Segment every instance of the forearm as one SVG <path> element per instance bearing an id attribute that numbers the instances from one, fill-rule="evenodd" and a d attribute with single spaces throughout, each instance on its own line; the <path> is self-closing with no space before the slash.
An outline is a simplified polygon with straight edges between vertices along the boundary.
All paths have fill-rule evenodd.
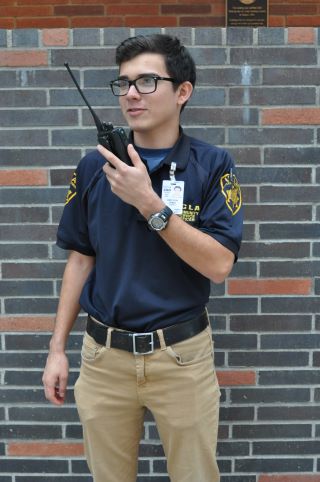
<path id="1" fill-rule="evenodd" d="M 67 341 L 70 332 L 80 310 L 79 300 L 82 289 L 87 278 L 94 264 L 95 258 L 82 255 L 76 252 L 71 252 L 67 263 L 63 277 L 60 297 L 57 312 L 54 331 L 50 343 L 50 352 L 59 352 L 64 351 Z"/>
<path id="2" fill-rule="evenodd" d="M 176 215 L 172 215 L 165 230 L 158 233 L 161 237 L 180 258 L 196 270 L 214 282 L 219 283 L 223 282 L 230 272 L 234 262 L 234 254 L 209 235 L 189 225 Z"/>

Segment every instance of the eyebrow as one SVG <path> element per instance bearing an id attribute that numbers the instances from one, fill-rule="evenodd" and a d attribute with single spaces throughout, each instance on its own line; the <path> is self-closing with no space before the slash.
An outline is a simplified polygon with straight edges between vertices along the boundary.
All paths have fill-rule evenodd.
<path id="1" fill-rule="evenodd" d="M 141 77 L 146 76 L 159 76 L 161 75 L 155 72 L 145 72 L 140 74 L 134 79 L 132 80 L 135 80 Z M 125 75 L 122 75 L 118 76 L 117 80 L 129 80 L 129 77 Z"/>

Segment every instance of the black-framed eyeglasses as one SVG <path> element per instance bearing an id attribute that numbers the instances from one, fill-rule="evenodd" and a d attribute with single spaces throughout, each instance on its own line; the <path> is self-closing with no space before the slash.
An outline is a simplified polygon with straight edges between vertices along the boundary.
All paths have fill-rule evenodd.
<path id="1" fill-rule="evenodd" d="M 116 96 L 122 96 L 126 95 L 129 91 L 132 84 L 135 88 L 140 94 L 149 94 L 155 92 L 157 88 L 158 81 L 169 81 L 174 83 L 178 82 L 173 78 L 167 77 L 163 77 L 156 75 L 145 74 L 140 76 L 134 80 L 122 79 L 116 79 L 110 82 L 110 86 L 113 94 Z"/>

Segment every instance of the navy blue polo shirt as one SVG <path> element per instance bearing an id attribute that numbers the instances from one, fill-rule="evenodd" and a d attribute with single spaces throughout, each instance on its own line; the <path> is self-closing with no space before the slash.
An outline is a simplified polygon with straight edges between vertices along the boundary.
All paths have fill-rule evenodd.
<path id="1" fill-rule="evenodd" d="M 80 299 L 83 310 L 107 325 L 138 332 L 149 331 L 188 320 L 201 313 L 208 301 L 210 292 L 210 280 L 192 268 L 176 255 L 157 233 L 149 230 L 147 222 L 134 207 L 124 202 L 112 192 L 102 168 L 106 161 L 97 150 L 85 156 L 80 162 L 72 178 L 57 235 L 57 245 L 64 249 L 74 250 L 83 254 L 96 257 L 96 263 L 84 286 Z M 242 222 L 241 193 L 232 159 L 226 151 L 185 135 L 181 129 L 181 135 L 171 151 L 150 174 L 154 190 L 161 196 L 163 180 L 168 180 L 171 161 L 176 163 L 175 179 L 184 182 L 184 194 L 182 220 L 211 236 L 234 253 L 236 259 L 241 244 Z"/>

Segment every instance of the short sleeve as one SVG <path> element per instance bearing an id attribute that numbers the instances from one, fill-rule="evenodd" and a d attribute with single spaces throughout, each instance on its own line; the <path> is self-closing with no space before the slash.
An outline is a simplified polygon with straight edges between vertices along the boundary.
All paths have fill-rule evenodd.
<path id="1" fill-rule="evenodd" d="M 230 156 L 226 151 L 219 149 L 216 154 L 216 158 L 212 169 L 209 175 L 199 219 L 199 229 L 211 236 L 234 253 L 237 260 L 242 238 L 243 217 L 242 194 L 234 163 Z"/>
<path id="2" fill-rule="evenodd" d="M 74 250 L 89 256 L 95 256 L 95 252 L 90 242 L 88 228 L 86 202 L 84 194 L 88 183 L 90 182 L 90 177 L 87 169 L 85 168 L 86 158 L 83 158 L 80 162 L 72 177 L 66 197 L 65 204 L 60 222 L 58 227 L 57 236 L 57 245 L 63 249 L 70 250 Z"/>

